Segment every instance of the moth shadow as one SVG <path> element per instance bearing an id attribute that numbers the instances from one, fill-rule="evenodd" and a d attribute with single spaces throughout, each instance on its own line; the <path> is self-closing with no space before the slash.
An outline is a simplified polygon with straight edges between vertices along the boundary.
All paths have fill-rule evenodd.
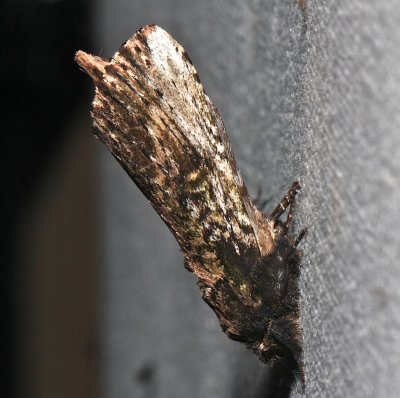
<path id="1" fill-rule="evenodd" d="M 232 388 L 230 398 L 289 398 L 293 387 L 295 383 L 297 366 L 295 362 L 289 361 L 278 366 L 271 367 L 263 364 L 264 369 L 262 369 L 260 374 L 260 368 L 258 363 L 254 364 L 245 363 L 243 368 L 237 369 L 237 373 Z"/>
<path id="2" fill-rule="evenodd" d="M 269 377 L 264 380 L 260 387 L 257 397 L 280 398 L 286 398 L 290 397 L 291 391 L 295 381 L 295 371 L 297 367 L 296 363 L 292 362 L 288 363 L 275 367 L 270 370 Z"/>

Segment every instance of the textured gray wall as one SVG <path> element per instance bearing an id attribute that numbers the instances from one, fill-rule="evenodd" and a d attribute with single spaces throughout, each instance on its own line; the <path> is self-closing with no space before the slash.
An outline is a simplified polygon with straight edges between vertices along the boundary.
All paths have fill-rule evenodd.
<path id="1" fill-rule="evenodd" d="M 99 0 L 96 6 L 97 39 L 103 55 L 109 56 L 142 25 L 156 22 L 171 33 L 186 47 L 198 70 L 207 92 L 218 107 L 226 124 L 240 169 L 251 193 L 263 186 L 265 197 L 271 198 L 270 210 L 294 179 L 300 179 L 303 187 L 299 208 L 299 224 L 309 226 L 309 233 L 303 244 L 304 265 L 301 281 L 306 385 L 305 392 L 297 381 L 289 394 L 279 376 L 236 343 L 229 340 L 219 330 L 215 315 L 202 301 L 193 276 L 184 270 L 179 249 L 164 225 L 111 156 L 102 153 L 104 191 L 104 283 L 103 360 L 105 397 L 233 397 L 391 397 L 400 396 L 400 225 L 400 112 L 400 8 L 397 1 L 310 1 L 304 14 L 294 0 L 248 1 L 155 1 Z"/>

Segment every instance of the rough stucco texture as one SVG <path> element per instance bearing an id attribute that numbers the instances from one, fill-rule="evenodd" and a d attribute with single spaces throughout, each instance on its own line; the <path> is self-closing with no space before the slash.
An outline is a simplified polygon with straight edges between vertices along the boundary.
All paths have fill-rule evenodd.
<path id="1" fill-rule="evenodd" d="M 273 206 L 294 179 L 299 179 L 303 187 L 298 210 L 298 225 L 308 225 L 309 233 L 303 244 L 304 266 L 301 281 L 306 386 L 304 392 L 298 380 L 287 395 L 272 381 L 273 372 L 239 344 L 228 340 L 219 329 L 215 316 L 202 301 L 193 276 L 183 269 L 181 253 L 169 232 L 111 156 L 103 152 L 104 210 L 104 314 L 102 340 L 105 397 L 301 397 L 400 397 L 400 190 L 400 9 L 397 1 L 309 1 L 305 13 L 292 1 L 154 1 L 101 0 L 96 5 L 97 39 L 103 55 L 110 55 L 142 24 L 157 23 L 173 34 L 187 49 L 198 70 L 207 92 L 219 108 L 226 124 L 240 169 L 251 192 L 263 187 L 264 196 L 271 199 L 267 210 Z"/>

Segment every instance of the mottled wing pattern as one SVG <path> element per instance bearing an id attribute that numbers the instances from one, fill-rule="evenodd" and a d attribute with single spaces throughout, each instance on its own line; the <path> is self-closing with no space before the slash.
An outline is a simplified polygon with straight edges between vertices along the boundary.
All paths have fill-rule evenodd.
<path id="1" fill-rule="evenodd" d="M 196 71 L 183 48 L 166 32 L 157 26 L 146 26 L 129 39 L 110 60 L 104 60 L 78 51 L 77 61 L 95 79 L 96 91 L 92 112 L 97 136 L 111 151 L 145 195 L 176 237 L 186 257 L 186 266 L 197 274 L 202 283 L 203 289 L 212 288 L 219 279 L 227 277 L 234 290 L 246 300 L 251 298 L 242 274 L 248 272 L 251 265 L 245 261 L 257 261 L 262 253 L 257 239 L 258 212 L 253 206 L 237 169 L 223 123 L 217 110 L 205 93 Z"/>

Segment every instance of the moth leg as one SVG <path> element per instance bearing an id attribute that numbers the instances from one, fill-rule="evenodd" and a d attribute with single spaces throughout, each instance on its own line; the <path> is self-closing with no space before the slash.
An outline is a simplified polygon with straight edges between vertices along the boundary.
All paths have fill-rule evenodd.
<path id="1" fill-rule="evenodd" d="M 295 207 L 295 202 L 294 202 L 289 205 L 289 209 L 286 221 L 283 224 L 284 231 L 287 232 L 292 221 L 294 217 L 296 208 Z"/>
<path id="2" fill-rule="evenodd" d="M 294 203 L 296 194 L 297 194 L 300 188 L 300 185 L 296 180 L 291 186 L 287 193 L 277 206 L 273 211 L 270 216 L 275 222 L 278 221 L 279 217 L 285 212 L 286 208 Z M 293 212 L 291 216 L 292 218 L 293 216 Z"/>
<path id="3" fill-rule="evenodd" d="M 296 248 L 302 239 L 303 239 L 307 232 L 307 227 L 306 227 L 302 229 L 299 234 L 294 243 L 294 245 Z"/>

